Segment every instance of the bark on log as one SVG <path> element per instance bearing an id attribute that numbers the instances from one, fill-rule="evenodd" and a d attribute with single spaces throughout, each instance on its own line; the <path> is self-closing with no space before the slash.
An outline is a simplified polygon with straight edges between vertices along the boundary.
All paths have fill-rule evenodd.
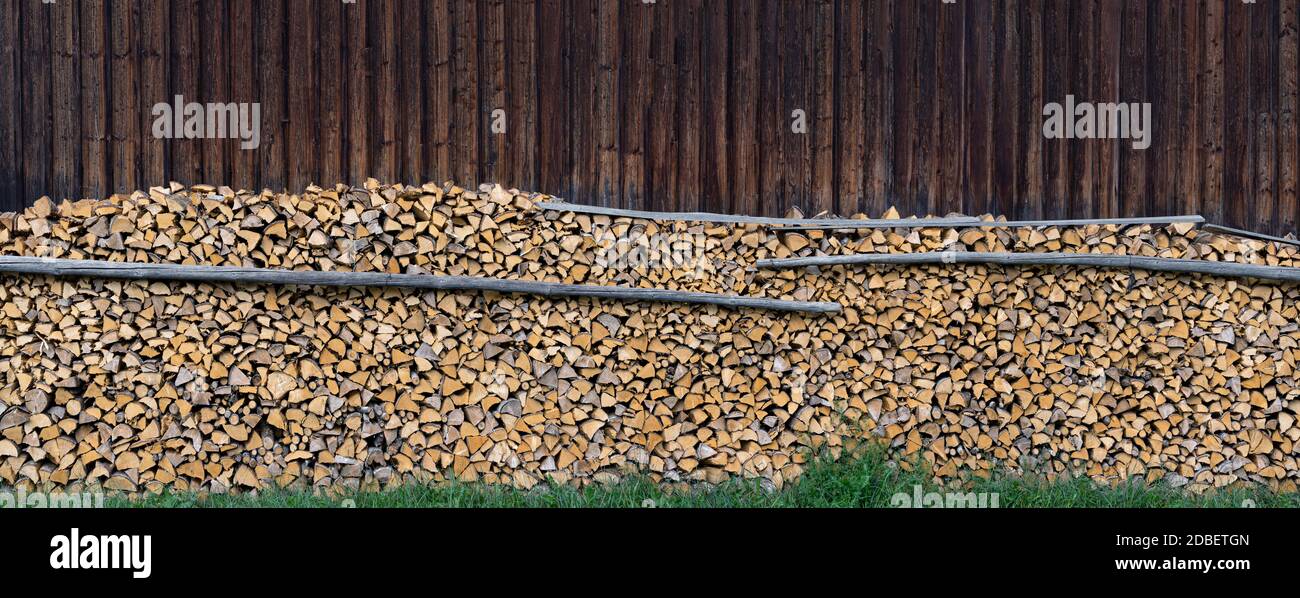
<path id="1" fill-rule="evenodd" d="M 579 285 L 464 276 L 442 276 L 364 272 L 297 271 L 260 268 L 134 263 L 60 259 L 20 256 L 0 256 L 0 272 L 54 276 L 218 283 L 328 286 L 341 287 L 397 287 L 439 290 L 468 290 L 531 294 L 552 297 L 593 297 L 631 301 L 651 301 L 717 305 L 730 308 L 747 308 L 818 313 L 840 312 L 840 304 L 832 302 L 807 302 L 659 289 L 592 285 Z"/>

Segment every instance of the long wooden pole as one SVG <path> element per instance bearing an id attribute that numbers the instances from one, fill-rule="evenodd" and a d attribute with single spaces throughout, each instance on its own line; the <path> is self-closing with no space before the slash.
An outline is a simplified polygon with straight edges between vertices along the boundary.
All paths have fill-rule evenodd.
<path id="1" fill-rule="evenodd" d="M 979 222 L 977 218 L 963 216 L 959 217 L 863 220 L 831 220 L 780 218 L 696 212 L 663 212 L 631 210 L 557 202 L 539 202 L 534 205 L 541 210 L 558 211 L 657 220 L 732 223 L 744 224 L 749 223 L 775 226 L 786 225 L 794 226 L 809 223 L 836 222 L 851 222 L 850 227 L 865 228 L 899 228 L 950 227 L 958 225 L 967 225 Z"/>
<path id="2" fill-rule="evenodd" d="M 888 265 L 975 263 L 1002 265 L 1031 266 L 1037 265 L 1056 266 L 1060 265 L 1114 268 L 1183 273 L 1192 273 L 1232 277 L 1245 277 L 1269 280 L 1300 281 L 1300 268 L 1185 259 L 1102 254 L 1046 253 L 1012 253 L 948 251 L 898 254 L 859 254 L 758 260 L 756 264 L 758 268 L 777 269 L 804 267 L 865 264 Z"/>
<path id="3" fill-rule="evenodd" d="M 1215 224 L 1204 224 L 1201 228 L 1202 231 L 1229 235 L 1252 239 L 1291 245 L 1296 246 L 1300 246 L 1300 240 L 1283 238 L 1247 230 L 1233 228 Z"/>
<path id="4" fill-rule="evenodd" d="M 780 311 L 831 313 L 840 311 L 840 304 L 832 302 L 808 302 L 671 290 L 615 286 L 577 285 L 480 277 L 335 271 L 299 271 L 260 268 L 114 262 L 91 260 L 76 260 L 19 256 L 0 256 L 0 273 L 77 277 L 218 283 L 323 286 L 348 287 L 396 287 L 441 290 L 467 290 L 530 294 L 551 297 L 592 297 L 629 301 L 645 301 L 716 305 L 729 308 L 750 308 Z"/>
<path id="5" fill-rule="evenodd" d="M 1126 226 L 1146 224 L 1161 225 L 1184 223 L 1200 224 L 1205 222 L 1204 217 L 1197 215 L 1183 215 L 1181 216 L 1122 218 L 1088 219 L 1003 221 L 973 219 L 973 221 L 957 222 L 950 225 L 937 224 L 933 226 L 951 226 L 955 228 L 1004 228 L 1027 227 L 1110 225 Z M 867 228 L 882 228 L 873 224 L 886 221 L 858 220 L 807 220 L 777 227 L 776 231 L 822 230 L 845 230 Z M 952 219 L 932 219 L 935 221 Z"/>

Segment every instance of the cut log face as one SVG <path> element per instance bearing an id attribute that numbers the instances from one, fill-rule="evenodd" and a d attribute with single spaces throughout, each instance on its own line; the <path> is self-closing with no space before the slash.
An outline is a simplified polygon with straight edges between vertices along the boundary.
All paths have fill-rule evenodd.
<path id="1" fill-rule="evenodd" d="M 562 483 L 610 482 L 632 470 L 666 481 L 718 481 L 730 476 L 761 477 L 780 485 L 799 475 L 812 454 L 836 455 L 866 441 L 885 442 L 899 458 L 924 457 L 941 479 L 1002 467 L 1113 481 L 1141 475 L 1197 490 L 1245 481 L 1295 488 L 1300 395 L 1295 373 L 1300 341 L 1294 283 L 1064 266 L 1005 267 L 979 264 L 849 265 L 775 271 L 754 268 L 759 260 L 872 253 L 979 252 L 1091 253 L 1299 266 L 1297 246 L 1170 225 L 778 231 L 760 223 L 673 221 L 535 208 L 550 198 L 491 187 L 385 186 L 372 181 L 361 187 L 310 188 L 302 196 L 174 185 L 98 201 L 38 203 L 22 213 L 0 215 L 0 255 L 172 264 L 450 276 L 675 290 L 841 304 L 838 313 L 808 314 L 699 305 L 402 288 L 350 288 L 0 275 L 0 485 L 102 487 L 131 493 L 170 487 L 232 492 L 274 485 L 381 485 L 452 477 L 529 487 L 549 477 Z"/>

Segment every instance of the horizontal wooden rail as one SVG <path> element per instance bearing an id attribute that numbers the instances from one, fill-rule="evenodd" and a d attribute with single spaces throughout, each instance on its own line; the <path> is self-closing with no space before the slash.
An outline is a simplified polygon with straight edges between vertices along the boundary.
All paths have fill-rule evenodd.
<path id="1" fill-rule="evenodd" d="M 299 271 L 259 268 L 114 262 L 15 256 L 0 256 L 0 273 L 7 273 L 75 277 L 219 283 L 324 286 L 345 287 L 396 287 L 452 291 L 464 290 L 530 294 L 551 297 L 591 297 L 630 301 L 646 301 L 717 305 L 729 308 L 750 308 L 780 311 L 831 313 L 840 311 L 840 304 L 832 302 L 808 302 L 671 290 L 614 286 L 578 285 L 479 277 L 335 271 Z"/>
<path id="2" fill-rule="evenodd" d="M 1223 234 L 1240 237 L 1284 244 L 1296 246 L 1300 246 L 1300 240 L 1283 238 L 1256 232 L 1228 227 L 1216 224 L 1207 223 L 1200 228 L 1207 232 Z"/>
<path id="3" fill-rule="evenodd" d="M 853 222 L 852 226 L 857 228 L 934 227 L 949 227 L 959 224 L 969 224 L 978 222 L 978 218 L 970 217 L 925 218 L 864 220 L 859 221 L 782 218 L 721 214 L 701 212 L 665 212 L 630 210 L 561 202 L 539 202 L 535 204 L 539 209 L 547 210 L 655 220 L 757 224 L 776 226 L 787 225 L 799 225 L 805 223 L 840 222 Z"/>
<path id="4" fill-rule="evenodd" d="M 1232 277 L 1245 277 L 1269 280 L 1300 281 L 1300 268 L 1185 259 L 1103 254 L 968 252 L 959 251 L 895 254 L 862 254 L 757 260 L 758 268 L 778 269 L 802 267 L 867 264 L 882 265 L 944 264 L 963 263 L 1028 266 L 1084 266 L 1182 273 L 1192 273 Z"/>
<path id="5" fill-rule="evenodd" d="M 1197 215 L 1183 215 L 1179 216 L 1122 218 L 1004 221 L 974 219 L 959 221 L 955 218 L 931 219 L 935 221 L 953 221 L 952 224 L 934 224 L 934 226 L 951 226 L 955 228 L 1001 228 L 1065 226 L 1110 225 L 1128 226 L 1144 224 L 1163 225 L 1179 223 L 1187 223 L 1200 224 L 1205 222 L 1204 217 Z M 872 223 L 890 221 L 854 220 L 808 220 L 798 223 L 776 227 L 777 231 L 816 230 L 847 230 L 867 228 L 882 228 Z"/>

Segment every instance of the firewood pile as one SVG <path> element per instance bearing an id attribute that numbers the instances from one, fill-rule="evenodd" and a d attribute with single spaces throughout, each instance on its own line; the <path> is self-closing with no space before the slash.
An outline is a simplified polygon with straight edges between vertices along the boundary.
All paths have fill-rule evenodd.
<path id="1" fill-rule="evenodd" d="M 133 493 L 169 487 L 223 491 L 279 485 L 380 485 L 454 477 L 530 487 L 549 478 L 560 483 L 610 482 L 635 471 L 671 483 L 759 477 L 777 487 L 798 476 L 810 459 L 871 441 L 886 442 L 904 467 L 920 458 L 943 480 L 1000 468 L 1113 481 L 1138 476 L 1199 490 L 1246 481 L 1294 488 L 1298 476 L 1297 285 L 1251 279 L 1093 268 L 954 265 L 758 268 L 758 260 L 804 256 L 945 251 L 1099 253 L 1300 266 L 1296 246 L 1209 233 L 1191 224 L 1006 228 L 900 226 L 886 229 L 782 231 L 760 224 L 654 220 L 539 208 L 552 198 L 489 187 L 383 185 L 372 181 L 361 187 L 310 188 L 302 196 L 175 184 L 102 200 L 39 202 L 21 213 L 0 215 L 0 255 L 100 261 L 452 276 L 667 289 L 841 304 L 835 314 L 521 294 L 0 275 L 0 485 L 102 487 Z"/>

